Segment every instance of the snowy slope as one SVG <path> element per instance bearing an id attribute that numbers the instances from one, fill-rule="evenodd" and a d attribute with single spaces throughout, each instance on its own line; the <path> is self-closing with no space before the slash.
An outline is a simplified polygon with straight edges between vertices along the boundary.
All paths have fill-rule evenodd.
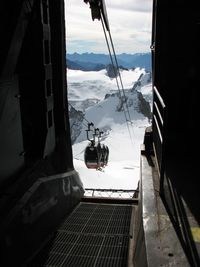
<path id="1" fill-rule="evenodd" d="M 68 96 L 71 101 L 82 101 L 88 99 L 97 99 L 102 100 L 106 94 L 111 92 L 117 90 L 116 83 L 116 79 L 110 79 L 106 74 L 106 70 L 85 72 L 80 70 L 73 70 L 67 69 L 68 89 Z M 124 86 L 124 88 L 132 88 L 135 81 L 137 81 L 141 74 L 146 72 L 142 69 L 136 68 L 135 70 L 123 71 L 121 73 L 122 78 Z"/>
<path id="2" fill-rule="evenodd" d="M 105 132 L 102 138 L 102 143 L 105 143 L 109 148 L 110 152 L 108 165 L 101 171 L 91 170 L 86 167 L 83 160 L 84 150 L 88 143 L 86 136 L 86 122 L 80 135 L 73 146 L 73 150 L 74 164 L 75 168 L 79 173 L 85 188 L 100 188 L 131 189 L 136 189 L 138 184 L 139 176 L 140 147 L 143 142 L 145 128 L 149 125 L 148 119 L 138 111 L 138 105 L 137 90 L 144 93 L 150 98 L 151 92 L 148 88 L 152 85 L 141 82 L 141 86 L 138 86 L 136 90 L 132 90 L 134 84 L 141 75 L 146 73 L 144 71 L 138 69 L 134 71 L 123 71 L 122 76 L 123 82 L 126 87 L 126 95 L 128 98 L 128 104 L 132 122 L 132 126 L 129 122 L 127 126 L 125 119 L 124 111 L 118 112 L 117 108 L 119 104 L 119 99 L 116 92 L 116 82 L 105 75 L 105 70 L 101 71 L 88 74 L 81 71 L 71 71 L 68 79 L 70 83 L 68 88 L 69 92 L 69 99 L 74 98 L 76 94 L 83 100 L 92 96 L 98 98 L 99 102 L 85 110 L 85 119 L 94 123 L 96 128 L 99 128 Z M 98 86 L 102 86 L 103 83 L 111 92 L 115 92 L 105 99 L 105 94 L 109 93 L 107 90 L 99 90 Z M 77 88 L 73 88 L 70 93 L 70 86 L 73 87 L 75 80 L 79 82 L 80 86 L 76 92 Z M 97 88 L 93 88 L 94 81 L 96 81 Z M 142 76 L 146 79 L 145 75 Z M 86 86 L 86 81 L 88 86 Z"/>

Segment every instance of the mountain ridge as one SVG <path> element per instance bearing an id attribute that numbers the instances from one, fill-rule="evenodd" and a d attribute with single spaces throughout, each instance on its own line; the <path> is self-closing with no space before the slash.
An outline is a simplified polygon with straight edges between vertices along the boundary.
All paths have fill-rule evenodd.
<path id="1" fill-rule="evenodd" d="M 85 71 L 91 71 L 95 70 L 95 71 L 103 69 L 111 62 L 110 57 L 109 55 L 105 54 L 85 53 L 81 54 L 77 53 L 67 53 L 66 57 L 67 59 L 67 67 L 70 69 L 77 69 Z M 118 65 L 120 65 L 124 67 L 129 69 L 133 68 L 137 68 L 137 67 L 146 69 L 147 71 L 151 71 L 151 53 L 139 53 L 131 54 L 124 53 L 116 55 L 118 61 Z"/>

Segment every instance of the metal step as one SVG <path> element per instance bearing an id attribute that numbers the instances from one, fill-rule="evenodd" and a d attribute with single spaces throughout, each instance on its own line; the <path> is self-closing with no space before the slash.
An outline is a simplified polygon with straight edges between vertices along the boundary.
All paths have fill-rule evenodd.
<path id="1" fill-rule="evenodd" d="M 57 230 L 54 236 L 33 260 L 28 266 L 49 266 L 86 267 L 108 266 L 111 267 L 125 267 L 128 263 L 128 254 L 130 235 L 130 225 L 133 207 L 132 205 L 118 205 L 110 204 L 88 203 L 81 202 L 76 208 L 63 222 Z"/>

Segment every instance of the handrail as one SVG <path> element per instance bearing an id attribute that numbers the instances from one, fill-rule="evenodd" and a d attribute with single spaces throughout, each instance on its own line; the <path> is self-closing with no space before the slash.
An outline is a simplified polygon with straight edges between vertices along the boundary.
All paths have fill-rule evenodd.
<path id="1" fill-rule="evenodd" d="M 166 107 L 164 103 L 163 99 L 155 86 L 154 87 L 154 91 L 156 94 L 163 108 L 165 108 Z"/>
<path id="2" fill-rule="evenodd" d="M 158 103 L 154 102 L 154 105 L 158 114 L 161 124 L 163 125 L 163 119 L 157 104 Z"/>
<path id="3" fill-rule="evenodd" d="M 161 143 L 162 144 L 163 143 L 163 139 L 159 125 L 155 115 L 153 117 L 156 124 L 156 125 L 158 132 Z"/>
<path id="4" fill-rule="evenodd" d="M 136 189 L 127 189 L 129 190 L 125 189 L 105 189 L 97 188 L 99 189 L 93 188 L 87 188 L 83 189 L 88 191 L 89 190 L 92 191 L 90 190 L 96 191 L 109 192 L 113 191 L 111 192 L 138 192 L 138 190 Z"/>
<path id="5" fill-rule="evenodd" d="M 166 106 L 163 99 L 160 94 L 155 85 L 153 88 L 154 95 L 153 106 L 153 137 L 154 149 L 156 157 L 156 161 L 158 166 L 159 174 L 160 172 L 160 177 L 163 177 L 164 169 L 164 160 L 163 155 L 164 157 L 165 144 L 166 140 L 165 135 L 166 119 Z"/>
<path id="6" fill-rule="evenodd" d="M 130 190 L 124 189 L 104 189 L 96 188 L 98 189 L 92 188 L 84 188 L 85 193 L 84 196 L 89 196 L 94 197 L 99 196 L 103 197 L 116 198 L 134 198 L 136 194 L 138 194 L 139 191 L 136 189 L 128 189 Z"/>

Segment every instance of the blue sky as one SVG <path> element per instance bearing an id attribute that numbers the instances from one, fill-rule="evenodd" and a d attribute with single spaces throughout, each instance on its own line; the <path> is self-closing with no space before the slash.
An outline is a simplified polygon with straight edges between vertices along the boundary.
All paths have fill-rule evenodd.
<path id="1" fill-rule="evenodd" d="M 115 48 L 117 54 L 124 53 L 137 53 L 150 52 L 151 36 L 152 8 L 152 0 L 105 0 L 111 32 Z M 72 53 L 76 52 L 81 53 L 87 52 L 100 53 L 108 53 L 106 44 L 101 24 L 99 20 L 92 21 L 89 5 L 85 4 L 83 0 L 65 0 L 66 24 L 67 52 Z"/>

